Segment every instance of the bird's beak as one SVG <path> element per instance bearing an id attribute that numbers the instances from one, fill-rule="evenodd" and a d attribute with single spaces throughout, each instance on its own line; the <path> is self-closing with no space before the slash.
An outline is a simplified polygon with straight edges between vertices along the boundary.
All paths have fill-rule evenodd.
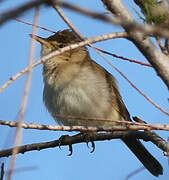
<path id="1" fill-rule="evenodd" d="M 42 45 L 47 46 L 45 47 L 49 47 L 52 45 L 44 38 L 40 37 L 33 34 L 30 34 L 30 37 L 38 42 Z"/>

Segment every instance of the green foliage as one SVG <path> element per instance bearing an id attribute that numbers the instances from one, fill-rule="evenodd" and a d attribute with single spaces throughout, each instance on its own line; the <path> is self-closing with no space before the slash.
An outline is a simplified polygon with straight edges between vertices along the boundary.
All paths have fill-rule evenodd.
<path id="1" fill-rule="evenodd" d="M 142 11 L 146 18 L 146 23 L 158 25 L 160 24 L 162 25 L 167 23 L 168 25 L 169 17 L 168 8 L 166 4 L 162 1 L 158 2 L 157 0 L 144 0 L 143 3 L 144 10 L 143 8 Z"/>

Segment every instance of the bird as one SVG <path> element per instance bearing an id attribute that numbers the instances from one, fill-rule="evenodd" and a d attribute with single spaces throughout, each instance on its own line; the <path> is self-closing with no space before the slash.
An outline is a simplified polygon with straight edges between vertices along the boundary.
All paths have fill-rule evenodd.
<path id="1" fill-rule="evenodd" d="M 50 113 L 57 122 L 57 123 L 65 126 L 106 127 L 111 127 L 117 124 L 117 123 L 110 121 L 105 121 L 105 119 L 109 119 L 123 121 L 131 121 L 129 113 L 121 97 L 117 82 L 114 76 L 94 61 L 92 59 L 86 47 L 78 47 L 78 48 L 70 50 L 51 58 L 43 64 L 43 77 L 44 83 L 43 100 L 45 105 Z M 66 29 L 55 33 L 54 35 L 45 38 L 35 35 L 30 36 L 41 44 L 41 57 L 45 56 L 54 51 L 69 45 L 77 43 L 81 41 L 72 30 Z M 163 169 L 160 163 L 155 159 L 138 139 L 134 138 L 125 137 L 121 139 L 136 156 L 144 166 L 152 175 L 157 176 L 163 174 Z M 75 119 L 63 118 L 62 116 L 85 117 L 85 119 L 81 118 L 80 119 L 76 118 Z M 95 118 L 95 120 L 91 121 L 86 118 Z M 62 117 L 55 117 L 58 115 Z M 99 121 L 96 121 L 98 117 Z"/>

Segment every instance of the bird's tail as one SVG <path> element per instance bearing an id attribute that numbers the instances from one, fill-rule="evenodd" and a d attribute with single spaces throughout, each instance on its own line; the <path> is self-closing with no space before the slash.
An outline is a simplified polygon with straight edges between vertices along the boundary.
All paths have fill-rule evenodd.
<path id="1" fill-rule="evenodd" d="M 158 175 L 163 174 L 163 169 L 161 165 L 148 151 L 140 141 L 134 138 L 124 138 L 122 139 L 123 141 L 136 156 L 141 162 L 148 171 L 155 176 L 160 176 Z"/>

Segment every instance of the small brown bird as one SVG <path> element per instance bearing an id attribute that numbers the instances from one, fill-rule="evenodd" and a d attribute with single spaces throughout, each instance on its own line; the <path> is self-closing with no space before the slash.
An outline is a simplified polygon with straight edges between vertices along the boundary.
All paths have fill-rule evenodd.
<path id="1" fill-rule="evenodd" d="M 44 65 L 43 69 L 44 87 L 43 99 L 47 108 L 56 121 L 60 124 L 71 126 L 81 125 L 84 126 L 92 126 L 96 127 L 99 126 L 110 127 L 116 124 L 114 122 L 96 121 L 60 118 L 56 118 L 56 115 L 73 116 L 80 117 L 118 120 L 125 121 L 131 121 L 129 113 L 124 104 L 115 79 L 111 74 L 101 67 L 92 60 L 86 47 L 80 47 L 61 54 L 48 60 Z M 157 176 L 163 173 L 162 165 L 148 152 L 138 139 L 134 138 L 122 138 L 123 141 L 137 157 L 147 169 L 151 173 L 155 176 Z M 34 35 L 30 36 L 42 44 L 42 48 L 41 55 L 44 56 L 55 50 L 74 43 L 80 42 L 73 32 L 69 30 L 63 30 L 65 31 L 58 32 L 54 35 L 47 38 L 42 38 Z"/>

